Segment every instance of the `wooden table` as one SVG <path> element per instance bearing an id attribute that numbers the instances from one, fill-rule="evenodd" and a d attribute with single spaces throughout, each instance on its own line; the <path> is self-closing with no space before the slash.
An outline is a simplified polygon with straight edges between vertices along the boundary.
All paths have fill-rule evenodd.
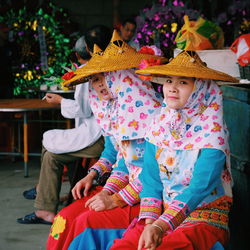
<path id="1" fill-rule="evenodd" d="M 23 148 L 24 170 L 24 176 L 28 178 L 28 155 L 32 155 L 33 154 L 28 152 L 28 124 L 27 113 L 31 111 L 50 110 L 60 109 L 60 105 L 50 104 L 45 101 L 46 100 L 36 99 L 0 99 L 0 112 L 19 112 L 23 113 Z M 3 152 L 0 154 L 16 155 L 16 153 L 10 152 Z"/>

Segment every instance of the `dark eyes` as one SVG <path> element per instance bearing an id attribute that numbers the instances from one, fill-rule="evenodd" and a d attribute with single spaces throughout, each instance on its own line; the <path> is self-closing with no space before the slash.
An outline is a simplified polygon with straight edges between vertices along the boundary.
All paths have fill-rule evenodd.
<path id="1" fill-rule="evenodd" d="M 94 78 L 93 77 L 92 82 L 96 82 L 100 80 L 99 78 Z"/>
<path id="2" fill-rule="evenodd" d="M 183 85 L 188 83 L 185 81 L 179 81 L 179 84 L 183 84 Z M 167 83 L 171 83 L 174 82 L 170 79 L 167 79 L 166 82 Z"/>

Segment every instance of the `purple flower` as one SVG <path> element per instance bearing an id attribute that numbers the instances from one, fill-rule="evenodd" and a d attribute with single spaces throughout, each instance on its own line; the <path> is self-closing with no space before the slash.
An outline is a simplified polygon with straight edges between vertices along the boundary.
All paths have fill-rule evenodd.
<path id="1" fill-rule="evenodd" d="M 154 15 L 154 20 L 157 21 L 161 20 L 160 19 L 159 15 L 157 14 Z"/>
<path id="2" fill-rule="evenodd" d="M 141 33 L 137 33 L 137 38 L 140 39 L 142 38 L 142 34 Z"/>

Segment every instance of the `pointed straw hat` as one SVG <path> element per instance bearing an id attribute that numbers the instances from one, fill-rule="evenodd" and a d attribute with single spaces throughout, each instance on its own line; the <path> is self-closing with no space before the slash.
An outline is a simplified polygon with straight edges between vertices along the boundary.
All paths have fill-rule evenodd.
<path id="1" fill-rule="evenodd" d="M 109 44 L 103 53 L 96 45 L 95 47 L 93 56 L 85 66 L 81 68 L 79 68 L 74 72 L 75 76 L 69 80 L 68 80 L 63 83 L 65 87 L 66 86 L 74 85 L 81 81 L 81 83 L 88 80 L 88 76 L 99 73 L 120 70 L 138 67 L 143 59 L 150 59 L 152 58 L 161 60 L 161 62 L 166 62 L 167 60 L 166 58 L 153 55 L 145 54 L 138 52 L 133 48 L 125 42 L 121 38 L 116 30 L 114 30 L 112 38 Z"/>
<path id="2" fill-rule="evenodd" d="M 193 52 L 183 51 L 175 57 L 167 64 L 150 66 L 146 68 L 140 70 L 136 70 L 136 74 L 146 75 L 150 75 L 153 77 L 149 80 L 151 81 L 163 84 L 163 78 L 156 76 L 164 76 L 169 75 L 180 76 L 200 78 L 211 79 L 221 81 L 229 82 L 233 82 L 237 83 L 239 80 L 227 74 L 207 67 L 205 63 L 201 60 L 197 53 Z"/>

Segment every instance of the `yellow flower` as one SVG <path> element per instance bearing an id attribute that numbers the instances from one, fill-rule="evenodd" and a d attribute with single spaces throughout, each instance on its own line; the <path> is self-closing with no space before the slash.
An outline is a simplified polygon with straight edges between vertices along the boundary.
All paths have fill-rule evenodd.
<path id="1" fill-rule="evenodd" d="M 32 25 L 31 28 L 35 31 L 36 31 L 38 24 L 37 25 L 37 20 L 35 20 Z"/>
<path id="2" fill-rule="evenodd" d="M 34 78 L 32 73 L 33 72 L 29 70 L 25 73 L 24 78 L 25 79 L 26 79 L 30 81 L 31 80 Z"/>
<path id="3" fill-rule="evenodd" d="M 178 24 L 177 26 L 177 23 L 172 23 L 171 26 L 171 32 L 174 32 L 172 33 L 176 32 Z"/>
<path id="4" fill-rule="evenodd" d="M 58 240 L 60 236 L 60 233 L 64 232 L 64 231 L 66 227 L 66 218 L 65 220 L 62 216 L 58 215 L 60 216 L 55 217 L 53 224 L 51 228 L 51 230 L 50 235 L 56 240 Z"/>

